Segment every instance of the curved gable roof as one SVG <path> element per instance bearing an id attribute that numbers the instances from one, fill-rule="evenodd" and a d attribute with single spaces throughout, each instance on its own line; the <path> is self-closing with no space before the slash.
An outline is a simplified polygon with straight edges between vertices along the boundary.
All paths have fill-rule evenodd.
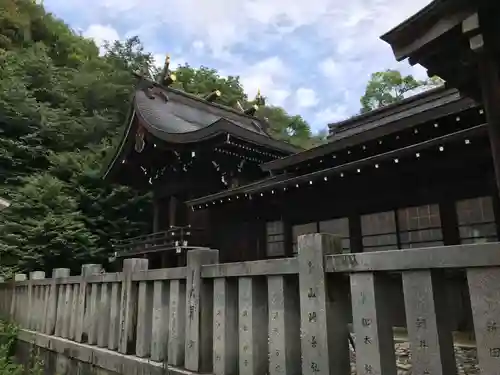
<path id="1" fill-rule="evenodd" d="M 301 151 L 301 149 L 288 143 L 271 138 L 265 130 L 266 126 L 263 122 L 255 117 L 245 114 L 235 109 L 210 102 L 196 96 L 174 89 L 163 87 L 153 82 L 143 80 L 133 94 L 130 113 L 121 143 L 116 152 L 106 167 L 104 178 L 108 175 L 117 161 L 130 148 L 125 145 L 130 144 L 131 130 L 134 125 L 134 119 L 138 118 L 147 131 L 157 138 L 174 144 L 193 143 L 200 142 L 222 134 L 229 134 L 244 141 L 269 149 L 279 155 L 286 156 Z"/>

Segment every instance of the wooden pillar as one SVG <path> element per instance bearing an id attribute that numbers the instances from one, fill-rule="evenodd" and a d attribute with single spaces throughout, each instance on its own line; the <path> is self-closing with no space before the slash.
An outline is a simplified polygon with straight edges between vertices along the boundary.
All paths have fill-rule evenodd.
<path id="1" fill-rule="evenodd" d="M 500 74 L 498 66 L 498 60 L 495 56 L 495 51 L 492 49 L 493 43 L 489 43 L 481 32 L 480 17 L 479 13 L 475 13 L 462 22 L 462 27 L 463 33 L 468 35 L 471 50 L 478 54 L 478 63 L 483 104 L 485 109 L 488 126 L 488 131 L 497 187 L 497 195 L 500 195 L 500 107 L 498 103 L 500 103 Z"/>
<path id="2" fill-rule="evenodd" d="M 357 213 L 353 213 L 348 216 L 349 224 L 350 251 L 352 253 L 358 253 L 363 252 L 362 232 L 361 225 L 361 216 Z"/>
<path id="3" fill-rule="evenodd" d="M 455 203 L 453 196 L 448 195 L 445 197 L 441 197 L 439 204 L 439 208 L 441 224 L 442 228 L 443 239 L 443 243 L 445 246 L 454 245 L 460 244 L 460 238 L 458 224 L 458 220 L 456 208 Z"/>
<path id="4" fill-rule="evenodd" d="M 153 233 L 159 232 L 160 230 L 160 218 L 161 202 L 159 198 L 155 196 L 153 199 L 153 229 L 152 227 Z"/>
<path id="5" fill-rule="evenodd" d="M 178 223 L 176 222 L 177 204 L 177 199 L 174 195 L 170 196 L 168 208 L 169 209 L 168 220 L 168 225 L 170 226 L 174 226 Z"/>
<path id="6" fill-rule="evenodd" d="M 496 180 L 497 192 L 498 196 L 500 193 L 500 108 L 498 104 L 500 101 L 500 76 L 498 70 L 498 66 L 494 59 L 486 55 L 483 55 L 480 60 L 481 87 L 482 89 L 483 102 L 486 112 L 486 116 L 488 123 L 488 131 Z"/>

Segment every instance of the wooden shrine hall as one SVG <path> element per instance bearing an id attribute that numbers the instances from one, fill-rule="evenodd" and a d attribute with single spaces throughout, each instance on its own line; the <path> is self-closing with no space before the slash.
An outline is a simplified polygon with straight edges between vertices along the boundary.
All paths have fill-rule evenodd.
<path id="1" fill-rule="evenodd" d="M 294 256 L 298 235 L 319 232 L 333 233 L 342 236 L 344 252 L 357 252 L 498 241 L 500 234 L 499 190 L 500 170 L 500 83 L 498 71 L 498 24 L 493 21 L 499 13 L 500 5 L 493 1 L 458 1 L 437 0 L 381 38 L 391 45 L 398 60 L 409 58 L 410 63 L 423 65 L 431 76 L 438 75 L 446 81 L 446 85 L 414 96 L 395 104 L 330 125 L 327 144 L 305 151 L 271 138 L 267 132 L 268 124 L 256 116 L 259 107 L 238 110 L 216 105 L 217 93 L 203 99 L 168 88 L 168 66 L 159 84 L 142 77 L 135 93 L 127 127 L 121 145 L 105 173 L 108 180 L 143 188 L 149 186 L 153 192 L 155 209 L 151 234 L 120 241 L 116 247 L 118 257 L 147 256 L 152 267 L 184 265 L 184 249 L 198 246 L 218 249 L 221 262 L 241 261 Z"/>

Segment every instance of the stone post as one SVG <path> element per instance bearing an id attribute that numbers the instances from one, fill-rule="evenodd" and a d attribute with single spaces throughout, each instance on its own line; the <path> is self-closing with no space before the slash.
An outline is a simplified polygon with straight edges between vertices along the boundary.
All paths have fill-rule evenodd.
<path id="1" fill-rule="evenodd" d="M 440 270 L 412 270 L 402 272 L 403 289 L 408 332 L 414 373 L 447 374 L 456 374 L 456 367 L 453 344 L 452 329 L 449 323 L 450 317 L 447 311 L 446 301 L 446 280 Z"/>
<path id="2" fill-rule="evenodd" d="M 392 324 L 388 316 L 388 307 L 390 300 L 385 292 L 384 285 L 377 274 L 370 272 L 352 273 L 350 277 L 351 283 L 351 294 L 353 314 L 353 327 L 357 339 L 356 352 L 356 364 L 358 373 L 368 373 L 393 375 L 397 375 L 396 360 L 394 350 L 394 345 Z"/>
<path id="3" fill-rule="evenodd" d="M 148 269 L 148 259 L 143 259 L 134 258 L 130 259 L 125 259 L 123 266 L 123 278 L 121 292 L 120 328 L 119 329 L 119 342 L 118 349 L 120 353 L 125 354 L 129 352 L 135 351 L 137 312 L 137 302 L 138 292 L 137 283 L 132 281 L 132 276 L 134 272 L 145 271 Z"/>
<path id="4" fill-rule="evenodd" d="M 153 298 L 152 321 L 152 329 L 151 346 L 150 350 L 151 354 L 151 359 L 157 361 L 162 361 L 166 359 L 167 355 L 167 347 L 169 335 L 169 280 L 155 280 L 153 286 Z"/>
<path id="5" fill-rule="evenodd" d="M 186 311 L 185 364 L 187 370 L 198 372 L 206 372 L 211 370 L 212 354 L 211 348 L 212 334 L 213 294 L 208 287 L 208 282 L 201 279 L 201 271 L 202 265 L 213 264 L 218 263 L 218 250 L 206 249 L 189 250 L 187 254 Z"/>
<path id="6" fill-rule="evenodd" d="M 169 302 L 169 321 L 168 350 L 168 365 L 179 366 L 184 362 L 185 323 L 186 299 L 186 285 L 185 280 L 171 280 L 169 288 L 170 289 Z"/>
<path id="7" fill-rule="evenodd" d="M 109 329 L 108 344 L 108 349 L 116 350 L 118 346 L 119 335 L 120 321 L 120 290 L 121 284 L 114 282 L 111 287 L 110 306 Z"/>
<path id="8" fill-rule="evenodd" d="M 77 313 L 75 319 L 74 330 L 74 339 L 78 342 L 87 341 L 88 330 L 89 310 L 89 305 L 87 295 L 90 294 L 88 290 L 88 285 L 86 277 L 89 276 L 100 274 L 102 269 L 102 265 L 96 264 L 86 264 L 82 266 L 81 275 L 82 279 L 78 288 L 78 296 Z M 73 334 L 69 335 L 72 336 Z"/>
<path id="9" fill-rule="evenodd" d="M 258 375 L 267 373 L 268 367 L 268 318 L 266 306 L 267 305 L 266 296 L 267 298 L 265 278 L 249 277 L 238 277 L 238 318 L 239 338 L 238 342 L 239 358 L 239 375 Z"/>
<path id="10" fill-rule="evenodd" d="M 49 288 L 49 292 L 48 297 L 46 301 L 46 309 L 45 307 L 46 314 L 44 332 L 49 335 L 55 334 L 58 305 L 58 290 L 57 279 L 60 278 L 69 276 L 69 269 L 63 268 L 53 269 L 52 276 L 52 282 Z"/>
<path id="11" fill-rule="evenodd" d="M 13 320 L 17 323 L 22 323 L 22 315 L 23 311 L 25 311 L 27 306 L 23 306 L 24 300 L 22 293 L 22 289 L 19 287 L 17 287 L 17 282 L 27 281 L 27 274 L 15 274 L 13 286 L 12 290 L 11 311 L 10 315 Z"/>
<path id="12" fill-rule="evenodd" d="M 214 281 L 214 311 L 213 334 L 214 338 L 213 349 L 213 373 L 216 375 L 221 375 L 237 373 L 238 357 L 238 347 L 234 342 L 238 335 L 238 290 L 237 279 L 217 278 Z"/>
<path id="13" fill-rule="evenodd" d="M 40 286 L 35 286 L 31 281 L 28 286 L 28 328 L 31 329 L 36 330 L 38 326 L 38 322 L 43 315 L 40 306 L 42 303 L 42 299 L 40 293 L 42 289 Z M 35 280 L 45 279 L 45 272 L 41 271 L 35 271 L 30 273 L 30 281 Z"/>
<path id="14" fill-rule="evenodd" d="M 66 319 L 65 302 L 65 293 L 66 285 L 63 283 L 58 283 L 58 279 L 62 278 L 66 278 L 70 276 L 70 270 L 67 268 L 61 268 L 54 270 L 53 274 L 55 286 L 56 294 L 56 304 L 55 327 L 55 332 L 54 330 L 56 336 L 62 336 L 62 332 L 64 324 Z"/>
<path id="15" fill-rule="evenodd" d="M 350 364 L 348 340 L 348 304 L 347 295 L 341 292 L 339 285 L 330 285 L 327 280 L 327 276 L 325 272 L 325 255 L 338 254 L 342 252 L 340 237 L 327 234 L 309 234 L 298 237 L 299 285 L 301 320 L 302 374 L 309 375 L 350 374 Z"/>
<path id="16" fill-rule="evenodd" d="M 500 375 L 500 289 L 498 286 L 500 282 L 500 267 L 486 267 L 484 268 L 471 268 L 467 269 L 467 275 L 477 347 L 477 355 L 482 374 Z"/>

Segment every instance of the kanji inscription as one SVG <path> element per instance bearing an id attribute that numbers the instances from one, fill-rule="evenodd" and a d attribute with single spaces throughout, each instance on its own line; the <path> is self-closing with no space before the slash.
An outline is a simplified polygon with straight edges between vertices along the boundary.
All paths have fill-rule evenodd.
<path id="1" fill-rule="evenodd" d="M 425 318 L 422 318 L 420 317 L 416 319 L 416 324 L 415 322 L 416 328 L 421 329 L 426 329 L 427 327 L 427 322 Z"/>
<path id="2" fill-rule="evenodd" d="M 496 358 L 500 358 L 500 348 L 490 348 L 489 351 L 490 357 Z"/>

